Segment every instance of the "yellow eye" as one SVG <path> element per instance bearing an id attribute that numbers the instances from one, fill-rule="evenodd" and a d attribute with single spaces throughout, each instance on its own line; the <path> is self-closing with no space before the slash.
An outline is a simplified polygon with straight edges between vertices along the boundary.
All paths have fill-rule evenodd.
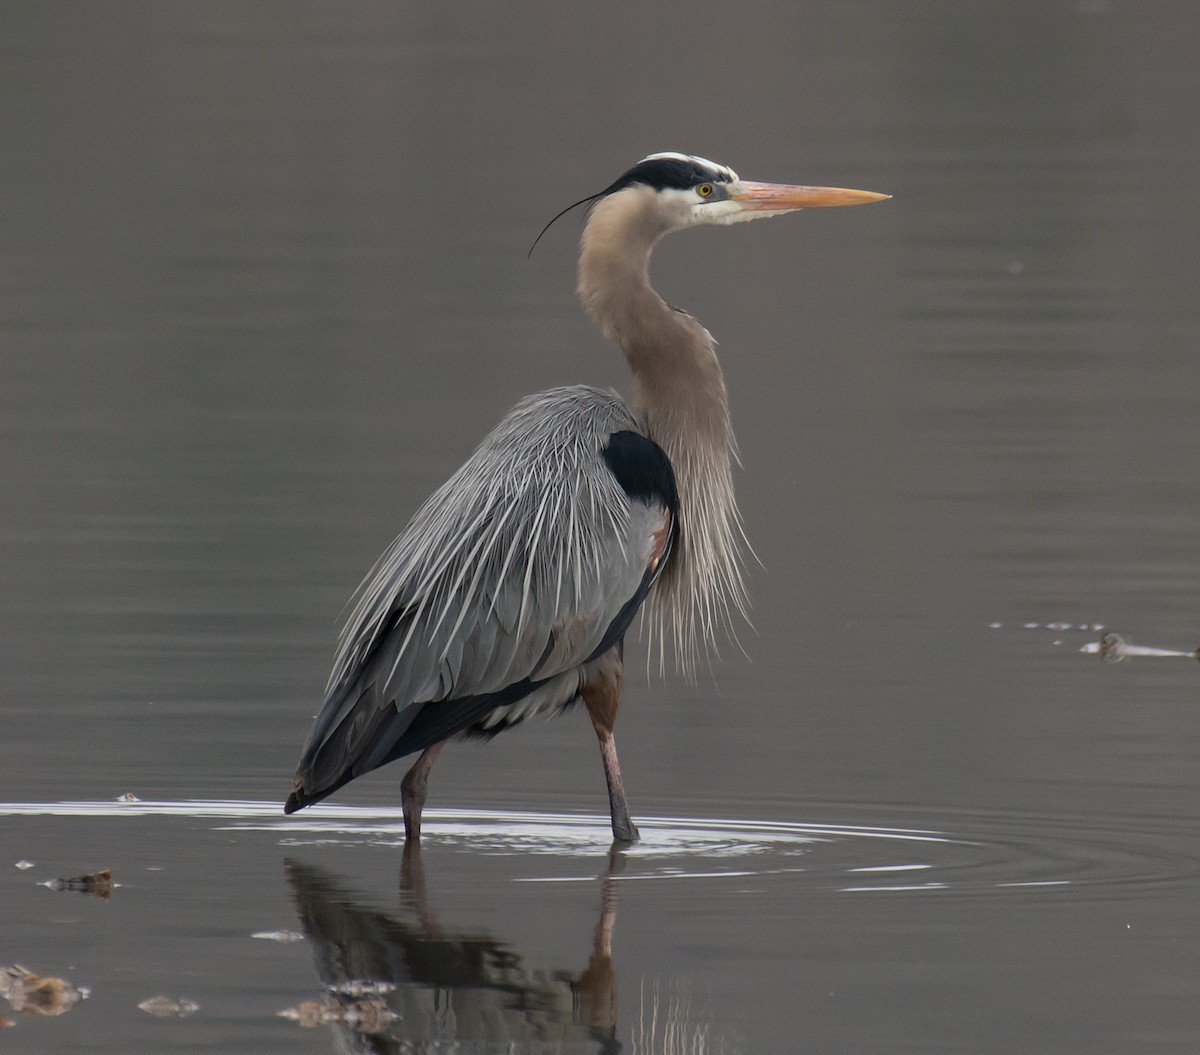
<path id="1" fill-rule="evenodd" d="M 700 185 L 696 188 L 696 192 L 700 197 L 705 198 L 709 197 L 713 192 L 713 185 L 706 183 Z"/>

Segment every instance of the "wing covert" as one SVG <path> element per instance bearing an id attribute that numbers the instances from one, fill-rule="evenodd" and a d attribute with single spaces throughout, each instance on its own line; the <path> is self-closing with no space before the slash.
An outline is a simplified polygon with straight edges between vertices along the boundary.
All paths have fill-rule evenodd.
<path id="1" fill-rule="evenodd" d="M 605 454 L 613 434 L 639 435 L 636 421 L 616 395 L 578 385 L 527 398 L 505 417 L 455 475 L 424 504 L 364 581 L 341 639 L 325 702 L 300 763 L 306 789 L 344 781 L 393 757 L 385 742 L 400 743 L 421 709 L 410 705 L 495 698 L 502 708 L 518 682 L 536 686 L 552 680 L 566 687 L 541 695 L 565 705 L 578 689 L 560 677 L 615 644 L 655 580 L 667 554 L 675 511 L 648 493 L 629 494 Z"/>

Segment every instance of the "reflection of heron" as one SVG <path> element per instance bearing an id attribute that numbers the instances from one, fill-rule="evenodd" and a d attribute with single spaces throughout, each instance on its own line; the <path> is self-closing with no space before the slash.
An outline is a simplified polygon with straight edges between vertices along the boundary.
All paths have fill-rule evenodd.
<path id="1" fill-rule="evenodd" d="M 347 1026 L 339 1027 L 349 1051 L 389 1051 L 460 1050 L 458 1045 L 487 1045 L 487 1051 L 539 1043 L 537 1050 L 617 1052 L 616 984 L 611 957 L 611 938 L 616 916 L 616 885 L 606 876 L 602 893 L 602 905 L 587 966 L 578 976 L 564 970 L 538 970 L 527 965 L 520 955 L 488 935 L 449 931 L 438 923 L 429 902 L 419 852 L 405 852 L 402 892 L 413 919 L 384 914 L 361 905 L 361 899 L 324 871 L 291 860 L 286 872 L 301 925 L 312 943 L 321 980 L 333 997 L 373 982 L 396 1017 L 389 1025 L 366 1032 Z"/>
<path id="2" fill-rule="evenodd" d="M 591 207 L 582 242 L 578 288 L 585 307 L 604 333 L 619 344 L 631 367 L 637 400 L 632 410 L 614 394 L 582 386 L 555 389 L 520 402 L 449 481 L 427 501 L 365 579 L 340 643 L 326 698 L 303 753 L 286 813 L 319 801 L 364 772 L 418 751 L 423 752 L 401 784 L 407 836 L 418 837 L 428 773 L 448 736 L 494 734 L 535 715 L 554 715 L 582 698 L 599 738 L 615 839 L 629 842 L 638 836 L 627 809 L 613 735 L 622 682 L 624 633 L 644 600 L 660 644 L 670 635 L 686 666 L 732 609 L 744 610 L 739 520 L 730 479 L 734 445 L 723 378 L 711 336 L 692 316 L 665 303 L 650 287 L 647 262 L 661 236 L 696 224 L 723 224 L 810 207 L 866 203 L 886 196 L 868 192 L 754 183 L 702 158 L 666 152 L 649 156 L 587 202 Z"/>

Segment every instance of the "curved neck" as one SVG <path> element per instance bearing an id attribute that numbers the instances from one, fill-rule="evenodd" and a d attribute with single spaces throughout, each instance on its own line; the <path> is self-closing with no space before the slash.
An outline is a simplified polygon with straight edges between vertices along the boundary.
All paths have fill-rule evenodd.
<path id="1" fill-rule="evenodd" d="M 732 439 L 724 380 L 711 335 L 691 316 L 668 305 L 649 285 L 649 260 L 655 243 L 666 231 L 654 220 L 654 190 L 636 186 L 597 203 L 584 230 L 580 254 L 578 291 L 584 306 L 603 333 L 619 345 L 629 364 L 635 385 L 635 401 L 650 434 L 672 457 L 695 444 L 714 444 L 727 450 Z M 677 473 L 684 468 L 676 462 Z"/>
<path id="2" fill-rule="evenodd" d="M 660 652 L 667 636 L 672 636 L 682 667 L 693 673 L 701 640 L 713 647 L 717 625 L 729 627 L 731 606 L 745 616 L 747 600 L 742 580 L 741 544 L 744 539 L 733 493 L 732 463 L 736 455 L 725 384 L 712 337 L 693 317 L 668 305 L 650 286 L 648 269 L 652 248 L 666 231 L 655 210 L 654 190 L 634 186 L 602 200 L 595 205 L 583 234 L 579 267 L 578 291 L 585 308 L 603 332 L 621 347 L 634 378 L 636 407 L 648 435 L 665 450 L 674 468 L 680 500 L 676 552 L 651 596 L 648 608 L 651 634 L 659 638 Z"/>

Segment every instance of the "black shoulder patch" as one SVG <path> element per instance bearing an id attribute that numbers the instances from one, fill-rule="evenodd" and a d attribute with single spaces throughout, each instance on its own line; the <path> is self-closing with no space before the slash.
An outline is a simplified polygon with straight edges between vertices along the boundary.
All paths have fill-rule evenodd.
<path id="1" fill-rule="evenodd" d="M 678 509 L 678 496 L 673 468 L 666 454 L 659 445 L 647 437 L 632 431 L 624 430 L 612 434 L 602 452 L 605 462 L 622 488 L 630 498 L 660 502 L 674 514 Z"/>

